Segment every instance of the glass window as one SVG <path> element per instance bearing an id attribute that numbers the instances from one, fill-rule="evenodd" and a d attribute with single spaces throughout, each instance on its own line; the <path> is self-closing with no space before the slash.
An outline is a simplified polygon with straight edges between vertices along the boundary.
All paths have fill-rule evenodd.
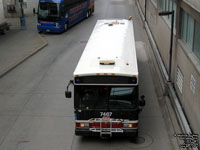
<path id="1" fill-rule="evenodd" d="M 176 2 L 173 0 L 161 0 L 160 3 L 160 7 L 162 11 L 170 11 L 174 10 L 174 29 L 176 25 Z M 169 16 L 164 16 L 167 20 L 167 22 L 168 20 L 170 25 L 171 25 L 171 21 L 172 15 L 167 15 Z"/>
<path id="2" fill-rule="evenodd" d="M 133 109 L 137 107 L 138 97 L 138 86 L 132 87 L 121 87 L 103 86 L 76 86 L 75 89 L 76 93 L 75 96 L 75 100 L 79 107 L 85 109 L 111 109 L 109 110 L 116 109 Z"/>
<path id="3" fill-rule="evenodd" d="M 183 10 L 182 17 L 182 40 L 183 38 L 186 42 L 187 32 L 187 18 L 188 16 L 186 12 L 184 11 Z"/>
<path id="4" fill-rule="evenodd" d="M 172 11 L 173 5 L 172 0 L 169 0 L 169 11 Z M 168 17 L 171 23 L 171 21 L 172 15 L 168 15 Z"/>
<path id="5" fill-rule="evenodd" d="M 41 2 L 39 3 L 39 7 L 38 11 L 39 9 L 38 16 L 39 20 L 55 21 L 59 20 L 60 14 L 60 5 L 56 3 L 49 3 Z"/>
<path id="6" fill-rule="evenodd" d="M 173 5 L 173 1 L 171 0 L 169 0 L 169 11 L 172 11 Z"/>
<path id="7" fill-rule="evenodd" d="M 176 4 L 177 3 L 173 2 L 173 6 L 174 14 L 174 28 L 176 24 Z"/>
<path id="8" fill-rule="evenodd" d="M 93 108 L 105 109 L 106 107 L 108 94 L 108 90 L 107 88 L 99 87 L 95 87 L 89 86 L 91 87 L 84 86 L 80 86 L 82 87 L 77 87 L 78 91 L 77 90 L 77 95 L 81 96 L 80 97 L 80 107 L 82 108 L 95 109 Z"/>
<path id="9" fill-rule="evenodd" d="M 164 12 L 165 8 L 165 0 L 161 0 L 160 2 L 160 6 L 161 10 L 163 10 Z"/>
<path id="10" fill-rule="evenodd" d="M 197 57 L 200 59 L 200 23 L 196 21 L 195 28 L 194 44 L 194 46 L 193 50 Z"/>
<path id="11" fill-rule="evenodd" d="M 200 41 L 199 43 L 200 39 L 200 23 L 195 20 L 188 14 L 184 11 L 183 10 L 182 17 L 182 21 L 181 34 L 181 38 L 186 41 L 186 42 L 188 45 L 193 51 L 196 56 L 200 59 Z"/>
<path id="12" fill-rule="evenodd" d="M 193 44 L 194 30 L 194 19 L 190 16 L 188 16 L 188 21 L 187 36 L 187 40 L 186 41 L 191 48 L 192 48 Z"/>
<path id="13" fill-rule="evenodd" d="M 166 5 L 165 10 L 166 11 L 168 11 L 169 7 L 169 0 L 166 0 L 165 3 L 165 7 Z"/>
<path id="14" fill-rule="evenodd" d="M 136 93 L 135 90 L 136 92 L 135 88 L 131 87 L 115 87 L 111 88 L 109 99 L 109 108 L 112 109 L 120 109 L 124 108 L 129 109 L 134 108 L 133 105 L 133 101 L 135 94 L 133 93 Z"/>

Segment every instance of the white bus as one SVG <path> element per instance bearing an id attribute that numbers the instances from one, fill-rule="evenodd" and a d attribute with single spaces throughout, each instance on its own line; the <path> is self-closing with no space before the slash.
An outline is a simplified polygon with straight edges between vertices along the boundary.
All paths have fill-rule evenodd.
<path id="1" fill-rule="evenodd" d="M 138 116 L 141 109 L 145 104 L 144 96 L 141 96 L 141 100 L 139 100 L 139 87 L 137 59 L 135 45 L 135 43 L 132 20 L 119 19 L 115 20 L 98 20 L 82 55 L 74 72 L 74 79 L 69 82 L 65 94 L 67 98 L 71 98 L 71 91 L 68 90 L 70 84 L 74 84 L 74 104 L 75 126 L 75 134 L 83 136 L 94 136 L 109 137 L 117 135 L 122 136 L 129 136 L 134 137 L 138 135 Z"/>

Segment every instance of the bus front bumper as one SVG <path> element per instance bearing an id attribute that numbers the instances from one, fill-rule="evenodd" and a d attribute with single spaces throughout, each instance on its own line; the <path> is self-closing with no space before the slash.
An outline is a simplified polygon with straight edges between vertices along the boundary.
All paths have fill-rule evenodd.
<path id="1" fill-rule="evenodd" d="M 63 30 L 65 29 L 61 26 L 55 27 L 57 26 L 49 26 L 37 25 L 37 28 L 39 32 L 52 32 L 57 33 L 65 31 Z"/>
<path id="2" fill-rule="evenodd" d="M 111 132 L 113 131 L 109 132 L 103 132 L 99 130 L 100 131 L 92 131 L 89 129 L 80 129 L 76 128 L 75 130 L 75 134 L 79 136 L 96 136 L 109 135 L 113 137 L 118 136 L 134 137 L 137 137 L 138 135 L 138 129 L 122 129 L 122 132 Z"/>

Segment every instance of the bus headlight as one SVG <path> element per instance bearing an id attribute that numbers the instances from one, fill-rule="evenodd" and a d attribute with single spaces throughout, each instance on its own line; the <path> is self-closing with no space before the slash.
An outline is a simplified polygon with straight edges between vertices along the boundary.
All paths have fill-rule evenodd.
<path id="1" fill-rule="evenodd" d="M 68 14 L 66 14 L 65 18 L 67 19 L 68 18 Z"/>
<path id="2" fill-rule="evenodd" d="M 134 126 L 132 124 L 128 124 L 128 128 L 132 128 Z"/>
<path id="3" fill-rule="evenodd" d="M 128 124 L 124 124 L 124 128 L 131 128 L 132 126 L 132 124 L 130 124 L 126 123 Z"/>
<path id="4" fill-rule="evenodd" d="M 76 123 L 76 128 L 89 128 L 89 123 L 88 122 L 85 122 L 81 123 Z"/>
<path id="5" fill-rule="evenodd" d="M 56 27 L 59 27 L 60 26 L 59 23 L 56 23 Z"/>
<path id="6" fill-rule="evenodd" d="M 138 123 L 126 123 L 125 125 L 124 123 L 124 128 L 132 128 L 137 129 L 138 127 Z"/>
<path id="7" fill-rule="evenodd" d="M 84 128 L 85 126 L 84 122 L 83 124 L 82 122 L 80 125 L 81 128 Z"/>
<path id="8" fill-rule="evenodd" d="M 89 128 L 89 123 L 87 122 L 83 123 L 80 124 L 84 127 L 82 128 Z"/>
<path id="9" fill-rule="evenodd" d="M 89 128 L 89 123 L 80 123 L 80 127 L 83 128 Z"/>

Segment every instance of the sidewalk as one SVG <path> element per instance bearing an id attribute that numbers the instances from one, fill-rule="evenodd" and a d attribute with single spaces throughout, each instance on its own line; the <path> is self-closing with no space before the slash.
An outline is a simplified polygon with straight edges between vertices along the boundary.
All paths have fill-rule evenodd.
<path id="1" fill-rule="evenodd" d="M 21 30 L 20 27 L 20 22 L 19 18 L 10 18 L 5 20 L 10 24 L 11 24 L 10 30 L 3 35 L 0 35 L 0 77 L 1 77 L 10 71 L 18 65 L 27 59 L 34 54 L 47 45 L 47 43 L 38 33 L 36 27 L 36 21 L 37 17 L 32 14 L 30 16 L 30 14 L 26 16 L 26 30 Z"/>

